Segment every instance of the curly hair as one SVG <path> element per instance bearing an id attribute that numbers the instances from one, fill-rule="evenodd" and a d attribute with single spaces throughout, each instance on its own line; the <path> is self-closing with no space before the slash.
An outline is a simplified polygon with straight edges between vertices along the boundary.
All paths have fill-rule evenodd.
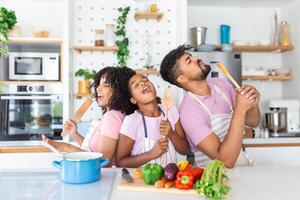
<path id="1" fill-rule="evenodd" d="M 163 59 L 160 66 L 160 73 L 163 79 L 168 82 L 172 84 L 176 85 L 180 87 L 177 81 L 176 80 L 177 77 L 182 73 L 177 62 L 177 60 L 189 50 L 193 47 L 189 45 L 182 45 L 174 49 L 167 54 Z"/>
<path id="2" fill-rule="evenodd" d="M 112 89 L 112 95 L 108 103 L 109 108 L 114 110 L 118 110 L 127 115 L 132 113 L 136 110 L 135 105 L 134 105 L 130 102 L 130 98 L 129 93 L 127 88 L 128 82 L 131 77 L 136 74 L 136 72 L 130 68 L 126 67 L 119 68 L 113 67 L 106 67 L 102 69 L 95 75 L 94 81 L 92 85 L 93 88 L 94 86 L 94 94 L 97 102 L 98 95 L 97 97 L 97 87 L 99 86 L 101 78 L 105 77 L 107 85 L 108 83 Z M 106 107 L 101 107 L 104 113 L 107 111 Z"/>

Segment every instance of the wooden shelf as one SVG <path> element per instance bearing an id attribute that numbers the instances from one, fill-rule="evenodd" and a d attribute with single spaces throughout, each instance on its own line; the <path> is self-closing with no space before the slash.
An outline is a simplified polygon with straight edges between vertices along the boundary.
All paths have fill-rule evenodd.
<path id="1" fill-rule="evenodd" d="M 76 45 L 72 47 L 74 48 L 73 49 L 79 53 L 81 53 L 83 51 L 110 51 L 115 53 L 117 50 L 118 49 L 114 46 L 86 46 L 80 45 Z"/>
<path id="2" fill-rule="evenodd" d="M 143 19 L 147 19 L 145 20 L 152 19 L 157 19 L 155 20 L 160 21 L 163 16 L 163 13 L 161 12 L 154 12 L 156 13 L 152 12 L 135 12 L 135 13 L 134 17 L 136 21 Z"/>
<path id="3" fill-rule="evenodd" d="M 286 80 L 293 80 L 293 76 L 285 76 L 282 75 L 278 76 L 242 76 L 242 79 L 245 80 L 279 80 L 277 81 L 281 80 L 283 81 Z"/>
<path id="4" fill-rule="evenodd" d="M 63 40 L 59 38 L 38 38 L 16 37 L 12 37 L 14 38 L 9 38 L 9 43 L 41 43 L 46 44 L 48 43 L 53 44 L 57 44 L 62 43 Z"/>
<path id="5" fill-rule="evenodd" d="M 76 95 L 76 99 L 87 98 L 91 98 L 94 96 L 92 94 L 88 95 L 80 95 L 76 94 L 75 97 Z"/>
<path id="6" fill-rule="evenodd" d="M 62 84 L 62 81 L 35 81 L 29 80 L 31 81 L 0 81 L 0 83 L 7 84 L 7 85 L 10 84 Z"/>
<path id="7" fill-rule="evenodd" d="M 263 46 L 259 45 L 255 46 L 251 46 L 247 45 L 248 46 L 231 46 L 233 47 L 233 51 L 248 52 L 270 52 L 277 51 L 281 52 L 293 50 L 294 47 L 292 46 L 272 46 L 274 45 L 267 46 Z M 216 50 L 221 50 L 221 45 L 217 45 L 216 48 Z"/>
<path id="8" fill-rule="evenodd" d="M 137 74 L 159 74 L 161 73 L 157 70 L 136 70 Z"/>

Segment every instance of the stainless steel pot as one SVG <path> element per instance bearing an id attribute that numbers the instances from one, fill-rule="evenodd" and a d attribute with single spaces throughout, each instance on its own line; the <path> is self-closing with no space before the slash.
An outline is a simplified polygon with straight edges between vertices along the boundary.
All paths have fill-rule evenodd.
<path id="1" fill-rule="evenodd" d="M 272 133 L 276 133 L 282 131 L 286 129 L 286 112 L 283 111 L 279 109 L 276 109 L 269 113 L 265 113 L 265 127 Z"/>
<path id="2" fill-rule="evenodd" d="M 208 28 L 204 27 L 196 26 L 198 27 L 194 27 L 190 29 L 191 31 L 191 42 L 193 46 L 202 45 L 200 44 L 205 44 L 206 35 L 206 31 L 207 29 Z"/>

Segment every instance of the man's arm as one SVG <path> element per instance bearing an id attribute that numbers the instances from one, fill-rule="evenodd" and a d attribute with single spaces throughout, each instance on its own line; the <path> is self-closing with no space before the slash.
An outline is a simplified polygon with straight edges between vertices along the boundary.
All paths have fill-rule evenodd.
<path id="1" fill-rule="evenodd" d="M 218 159 L 224 163 L 226 167 L 233 168 L 241 150 L 243 134 L 245 126 L 247 111 L 252 108 L 254 104 L 254 100 L 251 100 L 246 97 L 248 93 L 243 94 L 239 93 L 238 92 L 237 97 L 236 105 L 234 110 L 232 119 L 227 133 L 222 143 L 216 134 L 214 133 L 209 134 L 206 138 L 201 141 L 197 146 L 200 150 L 212 159 Z"/>

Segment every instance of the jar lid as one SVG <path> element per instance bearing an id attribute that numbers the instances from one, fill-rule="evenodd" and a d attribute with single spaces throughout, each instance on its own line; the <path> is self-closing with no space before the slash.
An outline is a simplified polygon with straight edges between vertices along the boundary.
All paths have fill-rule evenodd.
<path id="1" fill-rule="evenodd" d="M 99 34 L 103 34 L 104 32 L 105 31 L 101 29 L 97 29 L 96 28 L 95 33 Z"/>

